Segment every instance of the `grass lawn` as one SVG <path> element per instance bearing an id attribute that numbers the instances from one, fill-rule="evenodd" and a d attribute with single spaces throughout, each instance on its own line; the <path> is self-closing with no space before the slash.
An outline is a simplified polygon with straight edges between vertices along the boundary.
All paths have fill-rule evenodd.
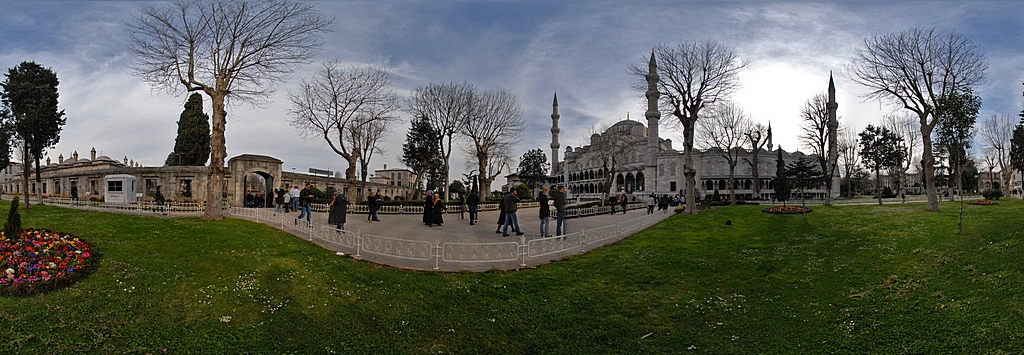
<path id="1" fill-rule="evenodd" d="M 964 235 L 956 234 L 956 205 L 944 201 L 941 213 L 924 212 L 924 204 L 834 207 L 816 206 L 805 222 L 800 215 L 771 215 L 760 212 L 761 206 L 718 207 L 695 216 L 676 216 L 616 244 L 571 259 L 525 271 L 445 274 L 403 271 L 355 261 L 260 224 L 239 220 L 207 222 L 194 218 L 162 218 L 92 212 L 41 206 L 22 212 L 24 226 L 68 232 L 84 238 L 103 256 L 92 276 L 66 289 L 28 297 L 0 297 L 0 354 L 141 353 L 529 353 L 758 353 L 818 354 L 823 353 L 1021 353 L 1024 349 L 1024 201 L 1003 199 L 998 206 L 965 206 Z M 3 202 L 0 216 L 6 216 L 9 203 Z"/>

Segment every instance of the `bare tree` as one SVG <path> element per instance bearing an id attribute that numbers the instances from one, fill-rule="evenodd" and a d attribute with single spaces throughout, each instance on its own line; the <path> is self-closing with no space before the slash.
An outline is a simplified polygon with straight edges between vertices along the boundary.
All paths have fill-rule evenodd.
<path id="1" fill-rule="evenodd" d="M 1000 186 L 1003 191 L 1004 196 L 1009 196 L 1012 191 L 1012 182 L 1013 170 L 1010 157 L 1011 143 L 1016 123 L 1012 115 L 1004 114 L 1000 115 L 994 115 L 987 120 L 983 121 L 978 130 L 982 146 L 989 150 L 994 161 L 990 165 L 990 174 L 991 174 L 993 163 L 1000 170 Z"/>
<path id="2" fill-rule="evenodd" d="M 726 161 L 729 167 L 729 191 L 731 204 L 736 205 L 735 186 L 735 168 L 741 157 L 745 152 L 742 146 L 747 133 L 751 130 L 751 119 L 736 105 L 728 103 L 712 106 L 709 113 L 704 119 L 697 123 L 696 135 L 698 140 L 703 147 L 710 150 L 716 150 Z"/>
<path id="3" fill-rule="evenodd" d="M 424 87 L 417 88 L 413 93 L 406 106 L 412 116 L 417 117 L 425 117 L 440 134 L 438 141 L 441 151 L 443 160 L 442 173 L 446 182 L 450 180 L 450 157 L 452 152 L 453 142 L 459 131 L 470 119 L 472 112 L 471 104 L 475 90 L 473 86 L 466 83 L 450 83 L 446 84 L 430 84 Z M 447 202 L 450 197 L 446 193 L 443 199 Z"/>
<path id="4" fill-rule="evenodd" d="M 478 177 L 479 186 L 486 187 L 486 192 L 481 190 L 481 198 L 490 198 L 490 186 L 493 180 L 492 174 L 494 169 L 490 169 L 491 157 L 494 150 L 501 150 L 506 154 L 511 153 L 511 148 L 517 142 L 525 126 L 520 105 L 515 95 L 503 89 L 471 95 L 471 113 L 468 120 L 464 121 L 459 129 L 459 133 L 469 138 L 469 146 L 463 151 L 468 159 L 476 162 L 475 169 L 479 172 Z M 501 171 L 503 167 L 498 167 L 497 172 Z"/>
<path id="5" fill-rule="evenodd" d="M 826 186 L 826 203 L 830 203 L 832 187 L 832 182 L 835 171 L 829 168 L 837 165 L 829 161 L 829 147 L 835 143 L 830 141 L 830 135 L 828 101 L 827 94 L 820 93 L 807 100 L 801 110 L 801 117 L 802 121 L 800 125 L 802 132 L 799 137 L 804 147 L 808 148 L 815 155 L 819 168 L 826 176 L 824 182 Z"/>
<path id="6" fill-rule="evenodd" d="M 750 129 L 744 133 L 752 153 L 743 159 L 751 166 L 752 179 L 754 180 L 753 189 L 753 195 L 760 200 L 761 189 L 761 185 L 759 173 L 759 157 L 761 151 L 767 143 L 767 127 L 760 123 L 752 124 Z"/>
<path id="7" fill-rule="evenodd" d="M 392 88 L 387 70 L 382 67 L 343 67 L 335 62 L 328 62 L 311 78 L 303 80 L 297 92 L 288 94 L 292 103 L 290 124 L 301 131 L 303 136 L 309 138 L 322 138 L 335 153 L 347 161 L 345 177 L 348 181 L 357 181 L 356 172 L 357 162 L 363 152 L 360 149 L 370 132 L 387 120 L 391 119 L 391 114 L 397 110 L 397 97 Z M 349 190 L 348 197 L 350 201 L 356 201 L 355 191 Z"/>
<path id="8" fill-rule="evenodd" d="M 308 62 L 319 50 L 322 44 L 320 36 L 334 20 L 322 16 L 310 3 L 281 0 L 273 1 L 213 1 L 181 0 L 171 4 L 144 7 L 138 16 L 127 25 L 131 32 L 129 51 L 136 56 L 132 67 L 135 73 L 155 87 L 164 89 L 171 93 L 202 91 L 212 99 L 211 157 L 207 182 L 205 219 L 222 219 L 222 195 L 226 145 L 224 136 L 226 119 L 225 103 L 230 99 L 258 104 L 274 90 L 274 83 L 284 79 L 299 65 Z"/>
<path id="9" fill-rule="evenodd" d="M 837 143 L 839 163 L 838 165 L 842 165 L 848 185 L 847 197 L 852 199 L 853 189 L 853 176 L 860 168 L 860 155 L 858 154 L 859 144 L 859 139 L 855 132 L 849 129 L 843 129 Z"/>
<path id="10" fill-rule="evenodd" d="M 864 47 L 857 51 L 852 65 L 848 69 L 855 81 L 868 87 L 870 91 L 867 98 L 889 102 L 914 112 L 918 117 L 922 142 L 923 173 L 928 198 L 927 209 L 933 211 L 939 210 L 936 186 L 932 134 L 941 114 L 938 100 L 955 92 L 964 90 L 981 83 L 985 78 L 988 65 L 974 42 L 954 31 L 943 31 L 932 28 L 913 28 L 902 32 L 878 34 L 865 39 Z"/>
<path id="11" fill-rule="evenodd" d="M 637 80 L 634 84 L 635 88 L 646 93 L 648 68 L 656 59 L 660 100 L 667 113 L 678 119 L 684 130 L 684 170 L 686 194 L 686 202 L 685 213 L 692 214 L 698 213 L 696 206 L 696 170 L 693 163 L 696 123 L 703 108 L 726 98 L 739 86 L 738 73 L 745 65 L 739 58 L 735 50 L 723 44 L 713 41 L 688 41 L 670 45 L 656 45 L 650 64 L 645 58 L 631 65 L 630 71 Z"/>
<path id="12" fill-rule="evenodd" d="M 375 108 L 364 117 L 357 119 L 366 123 L 360 122 L 354 125 L 357 129 L 350 130 L 347 136 L 350 140 L 353 148 L 358 154 L 358 162 L 360 170 L 360 175 L 362 191 L 368 196 L 367 184 L 369 165 L 373 155 L 376 153 L 382 154 L 386 152 L 384 148 L 379 143 L 385 139 L 390 133 L 391 127 L 398 117 L 393 114 L 398 110 L 397 99 L 390 101 L 390 105 L 386 105 Z"/>
<path id="13" fill-rule="evenodd" d="M 916 148 L 920 147 L 920 140 L 916 139 L 919 135 L 920 126 L 915 122 L 915 118 L 912 114 L 906 113 L 900 114 L 892 114 L 883 116 L 881 125 L 902 138 L 898 148 L 904 151 L 904 159 L 897 168 L 896 174 L 891 174 L 899 177 L 898 194 L 905 194 L 907 185 L 907 173 L 916 159 Z"/>

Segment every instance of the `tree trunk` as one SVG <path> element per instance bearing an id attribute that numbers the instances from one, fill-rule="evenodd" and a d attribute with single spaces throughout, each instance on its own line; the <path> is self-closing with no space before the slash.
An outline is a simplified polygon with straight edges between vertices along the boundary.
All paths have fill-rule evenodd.
<path id="1" fill-rule="evenodd" d="M 356 170 L 357 156 L 352 154 L 346 154 L 341 156 L 345 159 L 348 164 L 345 171 L 345 179 L 351 184 L 355 181 L 359 181 L 356 177 Z M 363 196 L 366 196 L 365 185 L 360 190 L 362 196 L 356 195 L 355 190 L 350 190 L 347 197 L 350 202 L 351 200 L 353 204 L 354 203 L 361 201 Z"/>
<path id="2" fill-rule="evenodd" d="M 693 165 L 693 156 L 694 134 L 696 115 L 691 113 L 690 116 L 682 119 L 684 126 L 684 161 L 683 172 L 686 180 L 685 185 L 686 192 L 685 196 L 686 202 L 684 213 L 689 214 L 697 214 L 695 195 L 695 179 L 696 171 Z"/>
<path id="3" fill-rule="evenodd" d="M 35 176 L 37 185 L 36 185 L 39 189 L 36 194 L 37 200 L 37 205 L 43 205 L 43 199 L 42 195 L 43 195 L 41 179 L 41 175 L 40 160 L 38 156 L 34 157 L 36 169 L 35 167 Z"/>
<path id="4" fill-rule="evenodd" d="M 206 208 L 202 220 L 223 220 L 222 203 L 222 193 L 224 186 L 223 178 L 226 153 L 225 130 L 226 119 L 225 102 L 225 92 L 211 90 L 206 93 L 211 97 L 213 114 L 211 120 L 211 151 L 206 196 Z"/>
<path id="5" fill-rule="evenodd" d="M 730 163 L 729 170 L 729 183 L 730 201 L 731 205 L 736 205 L 735 184 L 734 172 L 735 166 L 735 162 Z"/>
<path id="6" fill-rule="evenodd" d="M 882 199 L 881 192 L 882 190 L 880 182 L 880 169 L 876 168 L 876 195 L 878 202 L 880 206 L 884 203 L 882 203 Z"/>
<path id="7" fill-rule="evenodd" d="M 926 121 L 928 114 L 926 113 L 920 118 L 921 124 L 921 130 L 923 147 L 922 158 L 923 158 L 922 167 L 924 175 L 924 181 L 926 186 L 927 202 L 926 210 L 931 211 L 939 211 L 939 200 L 935 183 L 934 158 L 932 150 L 932 144 L 931 135 L 934 125 L 928 125 Z"/>
<path id="8" fill-rule="evenodd" d="M 24 209 L 26 210 L 30 209 L 29 190 L 29 180 L 31 176 L 30 166 L 29 161 L 32 160 L 30 154 L 28 150 L 27 144 L 23 144 L 24 147 L 22 151 L 24 159 L 23 160 L 23 169 L 22 173 L 23 179 L 23 192 L 24 198 L 22 199 L 24 204 Z"/>
<path id="9" fill-rule="evenodd" d="M 490 198 L 490 181 L 487 170 L 488 166 L 488 155 L 484 154 L 478 154 L 478 172 L 479 190 L 480 188 L 479 195 L 482 200 L 486 200 Z"/>
<path id="10" fill-rule="evenodd" d="M 1007 197 L 1011 196 L 1012 190 L 1012 180 L 1013 170 L 1006 167 L 1001 167 L 1001 171 L 1000 175 L 1001 179 L 1001 188 L 1003 192 L 1003 195 Z"/>
<path id="11" fill-rule="evenodd" d="M 752 168 L 753 188 L 753 198 L 760 200 L 760 194 L 761 192 L 759 174 L 759 165 L 758 165 L 760 149 L 755 149 L 751 157 Z"/>

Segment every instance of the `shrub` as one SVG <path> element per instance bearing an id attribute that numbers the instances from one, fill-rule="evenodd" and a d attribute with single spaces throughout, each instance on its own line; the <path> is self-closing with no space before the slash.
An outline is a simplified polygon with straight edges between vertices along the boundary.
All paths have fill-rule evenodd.
<path id="1" fill-rule="evenodd" d="M 712 202 L 717 202 L 721 200 L 721 196 L 718 189 L 715 189 L 713 193 L 712 199 Z"/>
<path id="2" fill-rule="evenodd" d="M 4 225 L 4 235 L 5 235 L 11 238 L 14 238 L 20 234 L 22 230 L 21 225 L 21 221 L 20 214 L 18 210 L 19 204 L 19 197 L 15 196 L 11 202 L 11 206 L 7 220 Z"/>
<path id="3" fill-rule="evenodd" d="M 884 187 L 881 194 L 883 198 L 891 198 L 896 197 L 896 195 L 894 191 L 888 186 L 887 186 L 885 187 Z"/>
<path id="4" fill-rule="evenodd" d="M 987 200 L 997 200 L 1001 197 L 1003 197 L 1003 193 L 1001 189 L 987 189 L 982 192 L 982 196 Z"/>

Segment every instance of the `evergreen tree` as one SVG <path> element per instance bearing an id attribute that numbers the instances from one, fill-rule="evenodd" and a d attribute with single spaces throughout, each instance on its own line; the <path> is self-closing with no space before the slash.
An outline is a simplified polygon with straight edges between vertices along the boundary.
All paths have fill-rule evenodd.
<path id="1" fill-rule="evenodd" d="M 967 152 L 971 147 L 972 139 L 974 135 L 974 127 L 981 104 L 981 99 L 968 88 L 962 91 L 956 91 L 944 96 L 940 97 L 937 103 L 942 114 L 938 118 L 938 123 L 936 131 L 935 152 L 936 156 L 945 153 L 949 160 L 951 184 L 962 182 L 960 177 L 966 164 Z M 967 186 L 960 184 L 958 187 L 961 195 Z M 955 196 L 950 193 L 950 200 Z"/>
<path id="2" fill-rule="evenodd" d="M 825 175 L 816 167 L 815 162 L 807 159 L 802 158 L 786 167 L 786 172 L 791 189 L 799 189 L 801 197 L 804 206 L 806 206 L 806 195 L 805 191 L 810 188 L 816 187 L 825 182 Z"/>
<path id="3" fill-rule="evenodd" d="M 780 147 L 777 151 L 777 166 L 776 177 L 774 181 L 774 188 L 776 199 L 785 204 L 790 197 L 792 188 L 785 162 L 783 159 L 783 151 Z"/>
<path id="4" fill-rule="evenodd" d="M 178 127 L 174 148 L 165 161 L 166 166 L 204 166 L 210 155 L 210 137 L 209 116 L 203 112 L 202 96 L 198 93 L 192 93 L 189 97 L 179 118 Z"/>
<path id="5" fill-rule="evenodd" d="M 543 184 L 548 172 L 549 163 L 547 157 L 543 151 L 539 148 L 530 150 L 523 155 L 520 161 L 519 168 L 519 174 L 522 181 L 531 189 L 537 188 Z"/>
<path id="6" fill-rule="evenodd" d="M 406 137 L 406 141 L 403 145 L 402 163 L 408 167 L 418 179 L 417 188 L 419 182 L 425 179 L 431 180 L 434 184 L 428 184 L 427 188 L 436 187 L 444 185 L 443 175 L 438 179 L 431 176 L 441 175 L 441 168 L 443 164 L 442 157 L 439 146 L 440 132 L 434 128 L 426 117 L 421 117 L 413 121 Z"/>
<path id="7" fill-rule="evenodd" d="M 1021 114 L 1022 119 L 1021 120 L 1014 129 L 1011 141 L 1011 147 L 1010 154 L 1011 166 L 1015 169 L 1019 171 L 1024 175 L 1024 110 Z"/>
<path id="8" fill-rule="evenodd" d="M 875 172 L 876 182 L 876 195 L 880 206 L 882 202 L 880 180 L 880 173 L 881 169 L 896 166 L 902 162 L 904 158 L 905 151 L 898 148 L 903 138 L 884 127 L 877 127 L 869 124 L 864 131 L 859 134 L 861 150 L 860 154 L 865 165 Z"/>
<path id="9" fill-rule="evenodd" d="M 12 132 L 15 139 L 21 142 L 22 155 L 25 159 L 23 173 L 23 185 L 25 209 L 30 208 L 28 201 L 28 181 L 30 177 L 29 160 L 33 159 L 36 167 L 36 183 L 41 186 L 40 161 L 46 150 L 59 142 L 61 129 L 66 122 L 63 110 L 58 110 L 58 89 L 59 81 L 56 74 L 51 70 L 33 62 L 22 62 L 16 67 L 10 68 L 1 84 L 3 91 L 0 96 L 5 107 L 10 110 Z M 42 194 L 37 194 L 38 203 L 42 204 Z"/>

